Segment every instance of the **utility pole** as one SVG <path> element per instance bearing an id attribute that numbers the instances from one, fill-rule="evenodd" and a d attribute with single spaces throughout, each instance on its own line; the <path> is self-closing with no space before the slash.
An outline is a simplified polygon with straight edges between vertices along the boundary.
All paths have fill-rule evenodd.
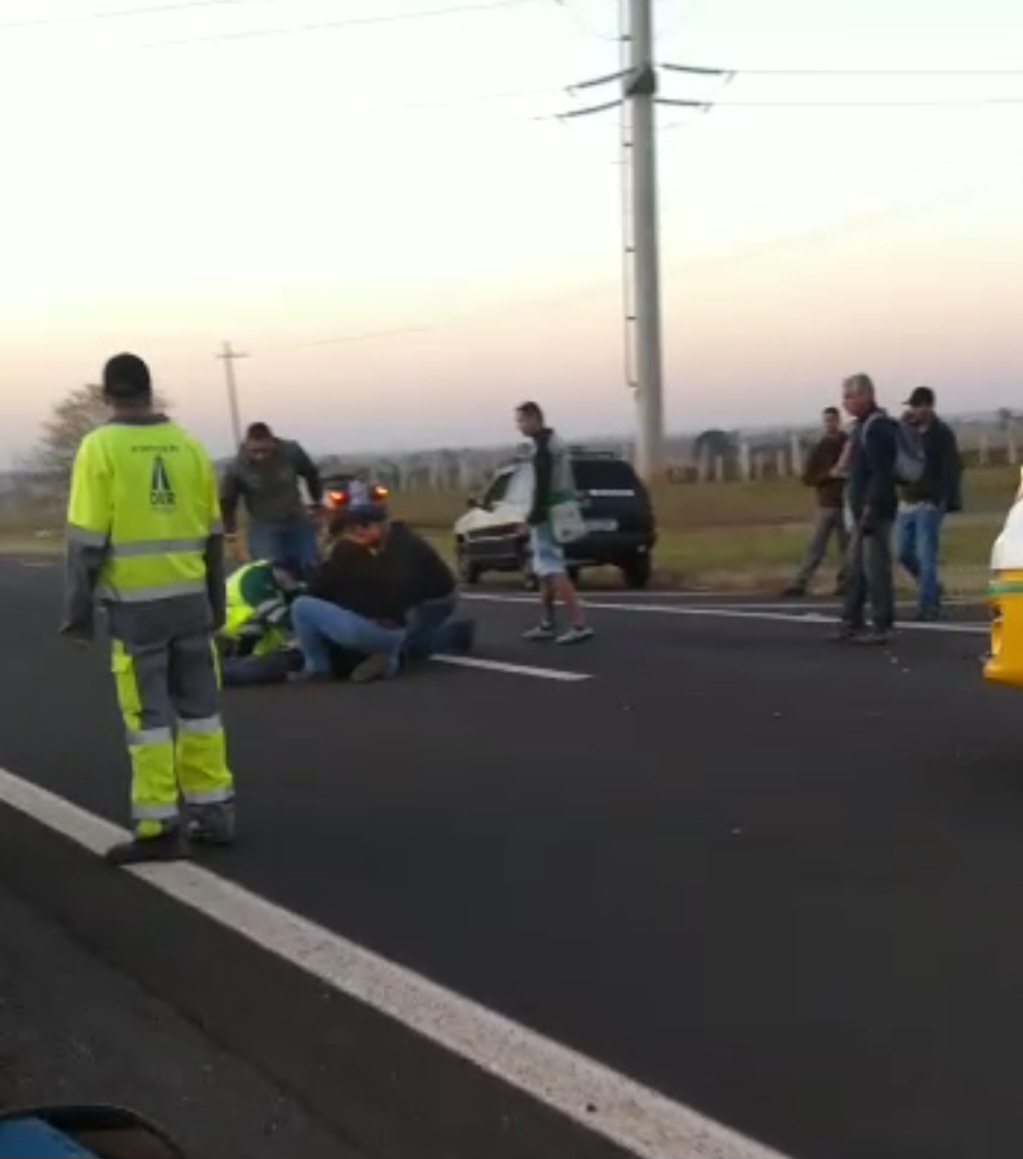
<path id="1" fill-rule="evenodd" d="M 636 466 L 641 476 L 649 481 L 659 477 L 664 467 L 663 353 L 662 348 L 655 112 L 657 73 L 654 61 L 652 0 L 629 0 L 627 29 L 622 32 L 627 44 L 629 66 L 623 78 L 623 96 L 630 123 L 625 160 L 631 189 L 631 235 L 635 330 L 635 363 L 637 418 Z"/>
<path id="2" fill-rule="evenodd" d="M 620 81 L 622 98 L 562 114 L 567 119 L 617 108 L 622 109 L 622 133 L 624 248 L 625 377 L 636 396 L 637 422 L 635 464 L 639 474 L 649 482 L 658 478 L 664 469 L 664 423 L 655 112 L 659 77 L 654 59 L 652 0 L 622 0 L 622 59 L 620 72 L 571 86 L 572 92 Z"/>
<path id="3" fill-rule="evenodd" d="M 229 341 L 224 341 L 221 351 L 214 356 L 224 362 L 225 382 L 233 438 L 236 448 L 240 448 L 242 441 L 242 431 L 237 386 L 234 367 L 235 360 L 250 357 L 245 353 L 235 351 Z"/>

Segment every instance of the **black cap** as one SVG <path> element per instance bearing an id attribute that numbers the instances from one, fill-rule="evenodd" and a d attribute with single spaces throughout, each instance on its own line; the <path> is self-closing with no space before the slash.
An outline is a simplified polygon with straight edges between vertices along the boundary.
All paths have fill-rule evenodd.
<path id="1" fill-rule="evenodd" d="M 102 384 L 104 394 L 111 399 L 129 401 L 142 401 L 152 396 L 152 384 L 149 368 L 140 357 L 129 353 L 122 353 L 109 359 L 103 369 Z"/>
<path id="2" fill-rule="evenodd" d="M 935 393 L 931 388 L 924 386 L 919 386 L 913 390 L 909 398 L 903 405 L 910 407 L 934 407 L 936 402 Z"/>

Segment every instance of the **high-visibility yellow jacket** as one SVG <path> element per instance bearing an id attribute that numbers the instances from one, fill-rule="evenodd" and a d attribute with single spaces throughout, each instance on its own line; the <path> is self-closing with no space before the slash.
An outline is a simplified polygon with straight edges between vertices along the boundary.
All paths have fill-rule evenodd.
<path id="1" fill-rule="evenodd" d="M 221 559 L 222 532 L 216 475 L 206 451 L 182 427 L 160 415 L 152 415 L 133 421 L 116 420 L 95 430 L 81 442 L 73 468 L 67 530 L 69 565 L 68 613 L 65 632 L 87 634 L 91 631 L 91 612 L 94 596 L 111 605 L 149 605 L 186 597 L 210 598 L 216 618 L 223 618 L 223 568 L 210 566 Z"/>
<path id="2" fill-rule="evenodd" d="M 220 636 L 239 646 L 243 641 L 249 646 L 251 655 L 262 656 L 288 646 L 290 622 L 290 600 L 276 580 L 272 563 L 267 561 L 254 561 L 242 566 L 229 577 L 226 586 L 226 617 Z"/>

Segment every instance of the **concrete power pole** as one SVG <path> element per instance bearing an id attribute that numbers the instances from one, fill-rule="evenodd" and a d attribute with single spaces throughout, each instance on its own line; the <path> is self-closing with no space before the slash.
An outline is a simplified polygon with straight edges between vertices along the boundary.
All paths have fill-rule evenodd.
<path id="1" fill-rule="evenodd" d="M 623 74 L 623 98 L 630 128 L 625 140 L 625 158 L 631 190 L 630 221 L 635 350 L 635 384 L 637 411 L 636 467 L 647 481 L 657 478 L 664 470 L 665 446 L 663 392 L 663 377 L 655 113 L 657 74 L 654 58 L 652 0 L 628 0 L 628 28 L 622 32 L 628 52 L 628 67 Z"/>
<path id="2" fill-rule="evenodd" d="M 620 82 L 622 98 L 561 114 L 563 119 L 600 113 L 613 108 L 622 109 L 624 256 L 625 374 L 628 385 L 636 392 L 637 424 L 635 466 L 647 481 L 660 477 L 665 465 L 665 451 L 655 116 L 659 75 L 654 59 L 652 0 L 621 0 L 621 71 L 571 86 L 571 93 Z"/>
<path id="3" fill-rule="evenodd" d="M 235 360 L 249 357 L 246 353 L 235 351 L 229 341 L 225 341 L 220 352 L 214 356 L 224 362 L 225 384 L 233 436 L 235 447 L 240 448 L 242 441 L 242 430 L 237 386 L 234 367 Z"/>

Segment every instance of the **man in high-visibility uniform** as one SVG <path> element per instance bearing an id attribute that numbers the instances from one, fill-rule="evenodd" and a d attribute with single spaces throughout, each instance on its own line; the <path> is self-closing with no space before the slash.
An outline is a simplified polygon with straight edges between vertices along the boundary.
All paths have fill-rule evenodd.
<path id="1" fill-rule="evenodd" d="M 75 459 L 68 512 L 66 610 L 62 633 L 79 644 L 93 637 L 96 601 L 105 606 L 112 645 L 112 667 L 132 764 L 133 840 L 113 847 L 106 856 L 115 865 L 188 856 L 190 839 L 230 845 L 235 833 L 234 790 L 220 714 L 220 683 L 214 636 L 226 613 L 222 530 L 216 475 L 206 451 L 182 427 L 153 410 L 151 378 L 146 364 L 133 354 L 120 354 L 109 361 L 103 371 L 103 393 L 112 413 L 111 421 L 84 437 Z"/>
<path id="2" fill-rule="evenodd" d="M 269 561 L 257 561 L 242 566 L 228 577 L 226 589 L 226 619 L 218 635 L 223 657 L 222 662 L 223 681 L 227 688 L 284 683 L 291 672 L 301 669 L 303 659 L 294 641 L 290 617 L 291 603 L 305 588 L 283 564 Z"/>
<path id="3" fill-rule="evenodd" d="M 291 636 L 290 607 L 293 598 L 301 592 L 303 586 L 283 564 L 270 561 L 256 561 L 243 565 L 231 574 L 226 583 L 226 617 L 218 636 L 227 644 L 230 653 L 241 656 L 262 656 L 278 650 L 286 645 Z"/>

